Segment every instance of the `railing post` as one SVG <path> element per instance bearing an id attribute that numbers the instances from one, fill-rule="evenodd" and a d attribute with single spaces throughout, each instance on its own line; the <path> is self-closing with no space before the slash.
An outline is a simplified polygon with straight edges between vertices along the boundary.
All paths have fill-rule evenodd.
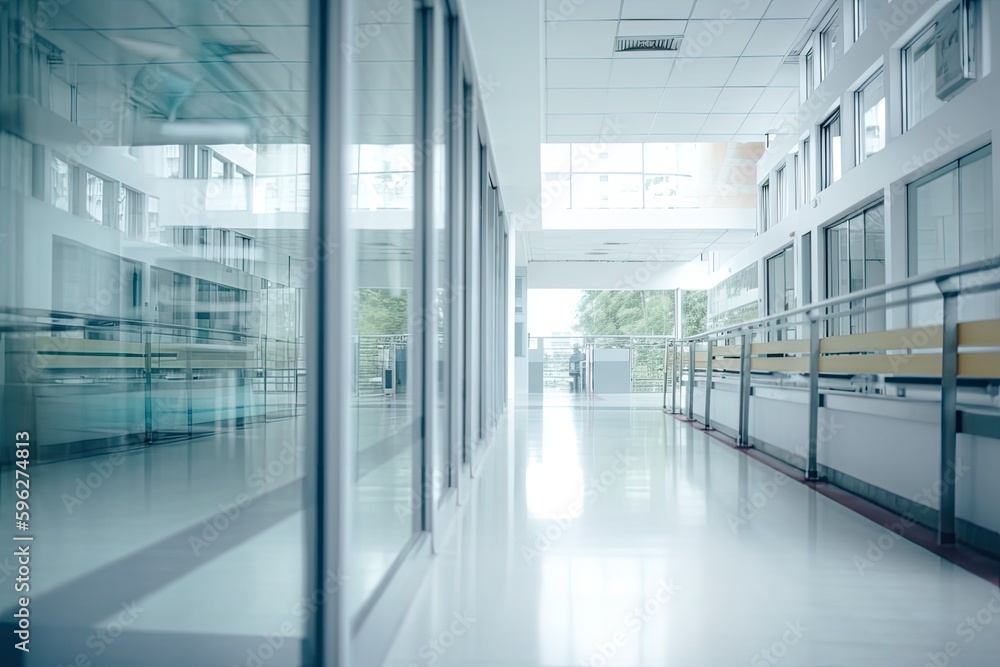
<path id="1" fill-rule="evenodd" d="M 671 387 L 671 414 L 678 414 L 678 407 L 679 385 L 681 374 L 680 367 L 680 358 L 681 360 L 680 348 L 676 340 L 671 342 L 671 353 L 672 361 L 671 374 L 672 378 Z"/>
<path id="2" fill-rule="evenodd" d="M 956 515 L 957 411 L 958 342 L 958 294 L 954 291 L 948 291 L 939 283 L 943 296 L 942 351 L 940 419 L 941 437 L 939 481 L 941 488 L 939 507 L 938 543 L 942 545 L 954 544 L 956 537 Z"/>
<path id="3" fill-rule="evenodd" d="M 689 367 L 688 390 L 686 399 L 687 409 L 687 418 L 694 421 L 694 395 L 695 377 L 696 343 L 692 340 L 689 344 Z"/>
<path id="4" fill-rule="evenodd" d="M 151 443 L 153 439 L 152 406 L 152 390 L 151 373 L 152 369 L 151 360 L 151 343 L 150 332 L 143 333 L 145 338 L 144 347 L 144 370 L 145 374 L 144 393 L 145 438 L 145 443 Z"/>
<path id="5" fill-rule="evenodd" d="M 737 444 L 741 447 L 750 447 L 749 432 L 749 403 L 751 388 L 752 333 L 747 332 L 742 335 L 740 357 L 739 425 L 738 430 Z"/>
<path id="6" fill-rule="evenodd" d="M 819 389 L 820 341 L 820 321 L 816 318 L 809 318 L 810 351 L 809 364 L 809 434 L 807 460 L 805 475 L 807 480 L 818 480 L 818 466 L 817 459 L 820 398 Z"/>
<path id="7" fill-rule="evenodd" d="M 706 374 L 705 379 L 705 396 L 704 419 L 704 425 L 707 431 L 711 429 L 711 396 L 712 384 L 713 362 L 713 341 L 709 337 L 706 342 L 707 348 Z"/>

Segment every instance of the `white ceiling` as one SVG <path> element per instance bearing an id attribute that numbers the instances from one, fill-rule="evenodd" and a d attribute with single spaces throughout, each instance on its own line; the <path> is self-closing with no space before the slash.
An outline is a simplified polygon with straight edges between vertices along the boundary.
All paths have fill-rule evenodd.
<path id="1" fill-rule="evenodd" d="M 546 261 L 551 262 L 591 261 L 606 262 L 688 262 L 709 251 L 723 252 L 734 251 L 745 245 L 755 235 L 752 230 L 701 229 L 697 230 L 615 230 L 529 231 L 519 237 L 524 243 L 525 261 L 534 262 Z"/>
<path id="2" fill-rule="evenodd" d="M 544 97 L 545 136 L 548 142 L 586 142 L 603 133 L 621 142 L 734 141 L 762 141 L 765 133 L 780 126 L 782 114 L 797 112 L 798 65 L 784 60 L 805 34 L 810 20 L 826 0 L 588 0 L 582 3 L 564 0 L 546 1 Z M 680 52 L 614 54 L 616 36 L 655 36 L 684 35 Z"/>

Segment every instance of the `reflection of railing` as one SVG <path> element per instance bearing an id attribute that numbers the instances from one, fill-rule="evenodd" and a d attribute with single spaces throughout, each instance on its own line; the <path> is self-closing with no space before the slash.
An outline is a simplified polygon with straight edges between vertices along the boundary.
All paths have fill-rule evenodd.
<path id="1" fill-rule="evenodd" d="M 808 432 L 800 434 L 805 446 L 801 457 L 806 479 L 818 479 L 821 410 L 830 411 L 829 404 L 849 392 L 882 402 L 868 409 L 874 415 L 899 414 L 910 393 L 938 403 L 937 420 L 940 435 L 939 464 L 935 489 L 939 488 L 938 537 L 941 544 L 955 541 L 957 435 L 1000 437 L 1000 407 L 996 398 L 1000 371 L 1000 264 L 1000 257 L 860 291 L 748 323 L 727 327 L 669 343 L 666 356 L 674 359 L 674 397 L 683 381 L 685 397 L 672 403 L 674 413 L 682 407 L 690 420 L 702 413 L 700 421 L 709 428 L 730 429 L 741 446 L 753 444 L 750 428 L 751 396 L 774 400 L 786 395 L 788 415 L 797 404 L 807 406 Z M 877 311 L 887 314 L 888 331 L 848 335 L 828 335 L 830 323 L 840 317 Z M 713 408 L 713 397 L 729 399 L 735 391 L 738 410 L 737 423 L 725 424 Z M 797 340 L 770 341 L 774 331 L 795 330 Z M 975 321 L 960 321 L 961 311 L 974 313 Z M 925 417 L 922 404 L 906 415 Z M 928 315 L 923 304 L 941 305 Z"/>
<path id="2" fill-rule="evenodd" d="M 302 341 L 273 339 L 228 331 L 88 316 L 7 310 L 0 312 L 0 347 L 4 362 L 3 415 L 6 429 L 31 430 L 42 444 L 38 460 L 50 460 L 99 451 L 115 446 L 156 442 L 165 438 L 188 437 L 209 433 L 221 426 L 241 426 L 255 421 L 297 415 L 304 404 L 304 352 Z"/>

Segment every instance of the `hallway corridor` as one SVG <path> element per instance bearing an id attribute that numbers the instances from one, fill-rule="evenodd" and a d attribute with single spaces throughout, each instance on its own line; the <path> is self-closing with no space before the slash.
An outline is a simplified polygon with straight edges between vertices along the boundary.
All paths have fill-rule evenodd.
<path id="1" fill-rule="evenodd" d="M 789 478 L 657 410 L 598 409 L 579 406 L 521 406 L 498 436 L 469 497 L 465 514 L 427 576 L 385 663 L 389 667 L 441 664 L 492 667 L 561 667 L 583 665 L 719 667 L 732 665 L 835 666 L 995 666 L 1000 652 L 1000 590 Z"/>

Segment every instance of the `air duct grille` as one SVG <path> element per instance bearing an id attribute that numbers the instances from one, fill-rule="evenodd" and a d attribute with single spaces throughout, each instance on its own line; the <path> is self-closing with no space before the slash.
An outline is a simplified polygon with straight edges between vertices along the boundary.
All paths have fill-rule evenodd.
<path id="1" fill-rule="evenodd" d="M 679 51 L 682 40 L 682 36 L 652 36 L 648 37 L 616 37 L 615 51 L 619 53 L 630 52 L 667 51 Z"/>

